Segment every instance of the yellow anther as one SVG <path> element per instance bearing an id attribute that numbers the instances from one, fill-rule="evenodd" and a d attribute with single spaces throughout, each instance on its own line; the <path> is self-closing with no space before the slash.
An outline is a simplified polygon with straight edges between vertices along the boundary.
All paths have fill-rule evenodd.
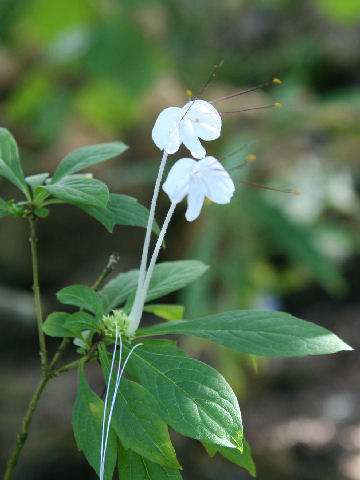
<path id="1" fill-rule="evenodd" d="M 297 189 L 293 189 L 291 193 L 293 193 L 295 195 L 299 195 L 302 193 Z"/>
<path id="2" fill-rule="evenodd" d="M 282 82 L 279 78 L 273 78 L 272 83 L 280 85 Z"/>
<path id="3" fill-rule="evenodd" d="M 252 161 L 256 160 L 256 155 L 252 154 L 248 154 L 250 155 L 247 155 L 246 160 L 248 162 L 254 162 Z"/>
<path id="4" fill-rule="evenodd" d="M 205 199 L 205 205 L 210 205 L 211 204 L 211 200 L 207 197 Z"/>
<path id="5" fill-rule="evenodd" d="M 280 108 L 284 107 L 283 106 L 281 103 L 276 102 L 275 104 L 274 102 L 274 106 Z"/>
<path id="6" fill-rule="evenodd" d="M 199 123 L 199 119 L 197 116 L 195 119 L 196 124 L 197 123 Z"/>
<path id="7" fill-rule="evenodd" d="M 192 91 L 189 89 L 186 90 L 186 94 L 188 97 L 192 97 Z"/>

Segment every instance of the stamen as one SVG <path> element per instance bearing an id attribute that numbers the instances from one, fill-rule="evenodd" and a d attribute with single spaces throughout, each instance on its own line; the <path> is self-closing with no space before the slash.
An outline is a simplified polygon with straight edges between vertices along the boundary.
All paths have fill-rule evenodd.
<path id="1" fill-rule="evenodd" d="M 242 183 L 246 185 L 251 186 L 258 188 L 269 190 L 276 191 L 283 193 L 291 194 L 295 194 L 297 195 L 301 193 L 297 190 L 291 190 L 281 189 L 273 187 L 263 185 L 248 181 L 237 179 L 232 178 L 232 180 L 237 182 Z"/>
<path id="2" fill-rule="evenodd" d="M 213 79 L 216 75 L 217 71 L 221 68 L 224 62 L 222 59 L 219 63 L 220 64 L 215 65 L 214 68 L 205 84 L 203 86 L 200 90 L 196 96 L 196 99 L 200 97 L 204 92 L 210 84 Z"/>
<path id="3" fill-rule="evenodd" d="M 232 152 L 224 156 L 219 159 L 217 159 L 221 162 L 227 158 L 228 158 L 233 155 L 242 151 L 251 145 L 253 145 L 256 141 L 257 140 L 253 140 L 243 145 L 239 148 Z"/>
<path id="4" fill-rule="evenodd" d="M 216 64 L 211 74 L 206 82 L 195 97 L 192 102 L 189 106 L 180 120 L 180 123 L 183 119 L 187 114 L 196 100 L 201 96 L 209 85 L 219 69 L 221 68 L 224 63 L 222 59 L 217 66 Z"/>
<path id="5" fill-rule="evenodd" d="M 238 110 L 232 111 L 220 112 L 219 111 L 220 115 L 225 114 L 230 114 L 239 113 L 256 110 L 265 109 L 276 107 L 281 108 L 282 106 L 283 105 L 279 103 L 275 103 L 273 104 L 257 107 L 255 107 Z"/>
<path id="6" fill-rule="evenodd" d="M 192 90 L 188 89 L 186 91 L 186 95 L 191 98 L 192 96 Z"/>
<path id="7" fill-rule="evenodd" d="M 248 162 L 252 162 L 256 160 L 256 155 L 252 154 L 249 154 L 246 158 L 247 163 Z"/>
<path id="8" fill-rule="evenodd" d="M 297 189 L 293 189 L 291 193 L 293 193 L 295 195 L 299 195 L 302 193 Z"/>
<path id="9" fill-rule="evenodd" d="M 225 96 L 208 102 L 211 103 L 211 104 L 230 99 L 231 98 L 255 91 L 262 88 L 266 87 L 270 85 L 270 83 L 277 84 L 281 84 L 282 82 L 278 78 L 274 78 L 271 82 L 265 82 L 254 87 L 249 88 L 235 93 L 227 96 Z"/>

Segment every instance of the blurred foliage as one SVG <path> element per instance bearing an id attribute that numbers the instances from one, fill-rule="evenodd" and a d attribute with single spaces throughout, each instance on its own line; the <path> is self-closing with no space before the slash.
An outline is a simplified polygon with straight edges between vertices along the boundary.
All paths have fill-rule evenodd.
<path id="1" fill-rule="evenodd" d="M 341 273 L 342 265 L 358 247 L 354 228 L 359 221 L 359 203 L 355 193 L 358 176 L 357 157 L 360 145 L 358 131 L 359 91 L 354 87 L 360 74 L 359 50 L 352 42 L 359 22 L 360 0 L 333 1 L 251 0 L 217 2 L 205 0 L 154 1 L 70 0 L 3 0 L 0 4 L 0 85 L 1 123 L 14 130 L 33 165 L 40 151 L 42 162 L 51 162 L 51 153 L 99 139 L 122 139 L 132 146 L 133 161 L 114 168 L 108 175 L 115 188 L 149 185 L 154 163 L 139 159 L 157 156 L 150 138 L 151 125 L 162 107 L 185 102 L 185 88 L 199 91 L 214 64 L 223 58 L 224 65 L 204 94 L 205 98 L 219 97 L 278 76 L 284 81 L 282 86 L 263 90 L 219 104 L 219 108 L 227 110 L 257 106 L 279 100 L 285 105 L 282 111 L 249 113 L 224 117 L 223 135 L 219 141 L 207 146 L 209 154 L 225 155 L 251 140 L 257 142 L 246 150 L 224 161 L 231 168 L 241 163 L 247 153 L 257 152 L 258 161 L 240 171 L 234 171 L 234 177 L 262 184 L 302 190 L 302 196 L 291 198 L 283 193 L 251 191 L 251 187 L 239 184 L 233 200 L 228 208 L 209 206 L 196 225 L 185 225 L 179 217 L 178 226 L 192 255 L 209 263 L 213 267 L 205 282 L 186 292 L 186 315 L 191 316 L 225 308 L 281 305 L 281 297 L 316 282 L 332 295 L 345 294 L 346 285 Z"/>
<path id="2" fill-rule="evenodd" d="M 223 59 L 224 65 L 203 95 L 204 99 L 214 99 L 280 77 L 282 86 L 268 88 L 218 104 L 220 110 L 236 110 L 280 101 L 285 105 L 282 110 L 250 112 L 238 115 L 223 116 L 223 132 L 220 140 L 206 144 L 208 154 L 222 157 L 253 140 L 257 142 L 223 161 L 230 168 L 241 164 L 248 153 L 256 153 L 257 161 L 231 173 L 235 178 L 280 188 L 302 190 L 300 196 L 260 190 L 239 183 L 231 204 L 227 206 L 208 205 L 194 224 L 186 224 L 183 214 L 186 205 L 180 206 L 167 240 L 165 259 L 196 258 L 210 265 L 210 271 L 184 293 L 185 318 L 237 308 L 281 308 L 287 295 L 302 291 L 315 283 L 336 299 L 347 294 L 344 271 L 354 256 L 359 254 L 359 163 L 360 51 L 359 46 L 360 0 L 154 0 L 0 0 L 0 124 L 11 130 L 22 148 L 26 174 L 53 170 L 57 160 L 76 147 L 101 141 L 122 140 L 132 148 L 120 162 L 101 172 L 114 191 L 137 194 L 142 203 L 147 204 L 160 154 L 151 141 L 150 133 L 154 120 L 163 107 L 185 104 L 187 87 L 196 94 L 209 76 L 213 66 Z M 62 273 L 83 257 L 91 265 L 94 244 L 101 250 L 100 242 L 89 242 L 88 251 L 71 253 L 62 244 L 68 236 L 84 235 L 82 222 L 77 219 L 60 235 L 57 218 L 52 225 L 53 233 L 43 231 L 44 244 L 55 234 L 64 259 L 46 259 L 43 268 L 48 276 L 59 266 Z M 210 355 L 218 355 L 218 362 L 238 394 L 244 396 L 250 359 L 213 348 Z M 23 257 L 16 250 L 21 242 L 15 238 L 13 243 L 1 242 L 0 259 L 5 278 L 19 277 L 19 283 L 24 285 L 22 266 L 10 267 L 11 261 L 22 263 Z M 117 248 L 121 247 L 125 265 L 137 266 L 139 255 L 136 242 L 120 237 L 115 242 Z M 187 348 L 202 356 L 209 355 L 204 343 L 189 341 Z M 5 222 L 9 232 L 27 238 L 27 232 Z M 158 215 L 158 222 L 169 203 L 164 194 Z M 0 182 L 1 196 L 7 187 Z M 239 372 L 239 360 L 245 368 Z"/>

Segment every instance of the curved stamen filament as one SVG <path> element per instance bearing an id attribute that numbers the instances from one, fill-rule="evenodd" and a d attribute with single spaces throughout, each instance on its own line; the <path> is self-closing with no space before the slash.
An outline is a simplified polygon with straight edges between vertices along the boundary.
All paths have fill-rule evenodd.
<path id="1" fill-rule="evenodd" d="M 277 191 L 283 193 L 299 195 L 300 194 L 299 190 L 293 189 L 292 190 L 282 189 L 277 188 L 263 185 L 252 182 L 239 179 L 236 179 L 232 178 L 232 180 L 246 185 L 268 190 Z"/>
<path id="2" fill-rule="evenodd" d="M 262 84 L 240 91 L 230 95 L 226 96 L 210 101 L 208 102 L 211 103 L 211 104 L 226 100 L 252 92 L 270 85 L 271 83 L 276 84 L 281 84 L 281 82 L 278 78 L 274 78 L 270 83 L 270 81 L 262 83 Z"/>
<path id="3" fill-rule="evenodd" d="M 219 112 L 221 116 L 223 114 L 227 114 L 240 113 L 250 111 L 263 109 L 267 109 L 275 107 L 280 108 L 282 107 L 282 104 L 281 104 L 277 102 L 277 103 L 272 104 L 263 106 L 247 108 L 245 109 L 231 111 Z"/>

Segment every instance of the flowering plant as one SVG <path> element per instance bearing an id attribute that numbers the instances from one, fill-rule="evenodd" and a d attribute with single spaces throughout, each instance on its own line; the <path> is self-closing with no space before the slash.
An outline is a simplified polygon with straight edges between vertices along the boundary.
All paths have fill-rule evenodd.
<path id="1" fill-rule="evenodd" d="M 15 185 L 25 197 L 20 201 L 0 199 L 0 218 L 9 215 L 28 221 L 30 228 L 30 242 L 33 267 L 33 287 L 41 360 L 41 379 L 27 410 L 16 444 L 8 463 L 4 479 L 10 479 L 25 441 L 34 411 L 47 382 L 73 368 L 78 368 L 78 393 L 73 415 L 74 434 L 78 446 L 101 479 L 112 479 L 117 460 L 120 479 L 181 479 L 181 468 L 168 432 L 168 425 L 181 434 L 200 440 L 211 457 L 217 452 L 255 475 L 255 469 L 249 446 L 245 439 L 239 404 L 229 384 L 219 372 L 205 363 L 190 357 L 171 340 L 152 338 L 164 335 L 189 335 L 206 339 L 248 354 L 273 357 L 288 357 L 325 354 L 352 349 L 334 334 L 323 328 L 285 313 L 272 311 L 242 310 L 219 313 L 199 319 L 183 319 L 182 310 L 174 306 L 150 303 L 193 282 L 206 272 L 207 266 L 196 260 L 187 260 L 156 263 L 170 221 L 177 204 L 187 196 L 186 220 L 193 221 L 199 216 L 205 197 L 218 204 L 230 203 L 235 190 L 234 182 L 225 168 L 215 157 L 208 156 L 199 140 L 213 140 L 219 137 L 222 123 L 220 115 L 211 103 L 196 99 L 181 108 L 171 106 L 160 113 L 153 130 L 154 143 L 164 151 L 149 211 L 129 196 L 109 192 L 105 184 L 80 171 L 121 154 L 128 148 L 120 142 L 88 146 L 74 151 L 62 160 L 52 177 L 47 173 L 24 177 L 15 140 L 5 128 L 0 129 L 0 174 Z M 114 254 L 93 286 L 73 285 L 61 289 L 57 294 L 59 302 L 80 309 L 72 313 L 57 311 L 43 319 L 39 281 L 36 225 L 49 215 L 51 205 L 61 202 L 75 205 L 102 223 L 110 233 L 116 224 L 146 227 L 146 231 L 140 269 L 121 273 L 104 285 L 106 278 L 118 261 Z M 154 219 L 157 200 L 168 155 L 176 152 L 183 142 L 194 158 L 182 158 L 173 164 L 162 187 L 170 199 L 170 208 L 160 229 Z M 84 369 L 86 362 L 99 360 L 107 387 L 104 400 L 93 391 L 86 380 Z M 139 328 L 144 310 L 151 312 L 166 322 Z M 62 338 L 54 357 L 49 359 L 46 336 Z M 61 364 L 62 355 L 72 344 L 76 346 L 78 357 L 70 363 Z M 149 262 L 148 258 L 152 231 L 158 238 Z"/>

